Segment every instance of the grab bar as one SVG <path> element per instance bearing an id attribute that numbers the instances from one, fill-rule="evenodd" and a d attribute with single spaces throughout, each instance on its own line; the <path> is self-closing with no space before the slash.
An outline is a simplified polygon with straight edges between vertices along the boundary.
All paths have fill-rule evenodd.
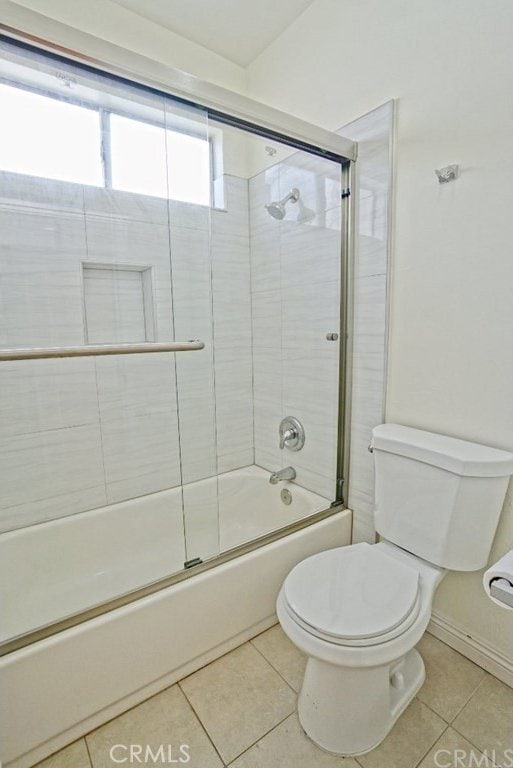
<path id="1" fill-rule="evenodd" d="M 0 362 L 7 361 L 77 357 L 115 355 L 151 353 L 174 352 L 202 350 L 206 344 L 196 339 L 184 342 L 148 342 L 129 344 L 110 344 L 63 347 L 31 348 L 0 349 Z"/>

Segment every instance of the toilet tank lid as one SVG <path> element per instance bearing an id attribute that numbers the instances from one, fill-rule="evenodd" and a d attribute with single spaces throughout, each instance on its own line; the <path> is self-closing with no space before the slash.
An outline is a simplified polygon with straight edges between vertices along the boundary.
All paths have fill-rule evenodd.
<path id="1" fill-rule="evenodd" d="M 489 477 L 500 477 L 513 475 L 513 453 L 463 440 L 396 424 L 389 423 L 376 426 L 372 432 L 372 445 L 374 449 L 399 455 L 436 466 L 462 476 Z"/>

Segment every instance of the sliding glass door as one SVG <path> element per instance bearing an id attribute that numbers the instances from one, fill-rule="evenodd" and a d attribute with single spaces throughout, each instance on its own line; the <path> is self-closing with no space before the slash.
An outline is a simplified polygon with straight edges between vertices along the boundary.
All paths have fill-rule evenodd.
<path id="1" fill-rule="evenodd" d="M 205 110 L 111 76 L 3 40 L 0 99 L 0 552 L 3 642 L 114 602 L 240 547 L 314 517 L 337 500 L 337 479 L 341 289 L 341 164 L 213 120 Z"/>

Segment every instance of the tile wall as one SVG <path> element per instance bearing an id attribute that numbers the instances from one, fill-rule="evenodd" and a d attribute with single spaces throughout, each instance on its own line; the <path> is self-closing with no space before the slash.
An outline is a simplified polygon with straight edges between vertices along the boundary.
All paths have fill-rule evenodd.
<path id="1" fill-rule="evenodd" d="M 290 465 L 295 467 L 299 484 L 331 500 L 335 498 L 338 403 L 338 367 L 339 343 L 326 341 L 326 333 L 339 331 L 341 242 L 340 233 L 340 168 L 331 162 L 301 153 L 295 154 L 251 178 L 249 184 L 251 252 L 251 288 L 253 319 L 254 408 L 255 426 L 255 464 L 271 471 Z M 278 444 L 278 429 L 281 419 L 288 415 L 295 416 L 303 423 L 306 436 L 305 447 L 299 452 L 280 450 Z M 299 188 L 300 198 L 296 204 L 288 203 L 285 218 L 277 221 L 265 210 L 265 204 L 282 198 L 294 188 Z"/>
<path id="2" fill-rule="evenodd" d="M 85 274 L 103 277 L 95 268 L 101 268 L 121 311 L 102 312 L 102 285 L 85 295 L 95 313 L 94 340 L 107 341 L 110 323 L 118 341 L 141 335 L 141 302 L 150 302 L 152 311 L 148 340 L 203 338 L 206 351 L 173 356 L 165 355 L 13 362 L 1 364 L 0 463 L 2 470 L 3 507 L 0 513 L 0 530 L 9 530 L 166 489 L 188 483 L 253 463 L 253 433 L 250 282 L 247 180 L 226 177 L 227 211 L 218 211 L 164 200 L 5 173 L 0 175 L 0 346 L 57 346 L 86 344 L 87 332 L 83 285 L 83 264 L 94 268 Z M 131 276 L 152 273 L 145 297 L 138 296 Z M 198 501 L 193 492 L 187 497 L 191 516 Z"/>
<path id="3" fill-rule="evenodd" d="M 0 446 L 3 491 L 0 530 L 10 530 L 186 484 L 185 521 L 192 556 L 213 554 L 218 546 L 218 474 L 255 463 L 270 472 L 292 463 L 300 485 L 331 500 L 335 495 L 338 388 L 338 343 L 326 341 L 326 332 L 337 331 L 340 305 L 340 181 L 337 167 L 328 161 L 296 153 L 249 180 L 225 175 L 226 211 L 8 173 L 0 173 L 0 346 L 74 346 L 91 342 L 201 338 L 207 345 L 202 353 L 119 357 L 3 363 L 1 371 Z M 285 415 L 296 415 L 304 424 L 307 440 L 301 453 L 278 450 L 278 425 Z M 300 202 L 289 206 L 282 222 L 266 213 L 265 203 L 282 197 L 295 186 L 300 190 Z"/>
<path id="4" fill-rule="evenodd" d="M 394 103 L 390 101 L 341 129 L 340 133 L 358 142 L 358 175 L 357 236 L 355 260 L 354 301 L 354 332 L 352 398 L 350 438 L 349 506 L 353 511 L 353 541 L 375 542 L 375 533 L 373 522 L 374 500 L 374 483 L 372 455 L 368 451 L 372 428 L 384 421 L 385 405 L 387 335 L 387 277 L 388 271 L 391 192 L 393 123 Z"/>

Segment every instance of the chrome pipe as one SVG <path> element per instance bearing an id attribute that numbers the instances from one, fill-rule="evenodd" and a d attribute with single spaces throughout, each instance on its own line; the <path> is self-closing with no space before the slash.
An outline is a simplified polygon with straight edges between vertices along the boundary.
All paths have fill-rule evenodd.
<path id="1" fill-rule="evenodd" d="M 24 360 L 81 357 L 115 355 L 174 352 L 201 350 L 205 347 L 204 342 L 197 340 L 182 342 L 143 342 L 139 343 L 88 345 L 64 347 L 0 349 L 0 362 Z"/>

